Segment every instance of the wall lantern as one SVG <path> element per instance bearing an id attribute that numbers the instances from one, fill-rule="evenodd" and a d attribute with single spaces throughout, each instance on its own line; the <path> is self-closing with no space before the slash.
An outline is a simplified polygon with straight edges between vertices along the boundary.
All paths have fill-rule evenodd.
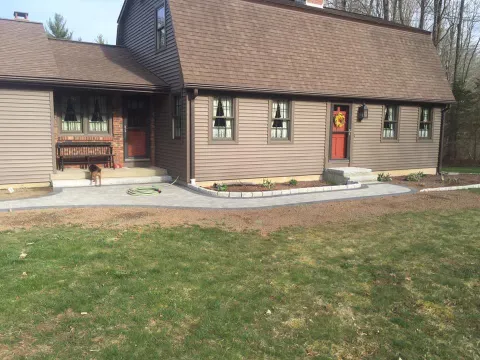
<path id="1" fill-rule="evenodd" d="M 358 121 L 361 121 L 368 118 L 368 108 L 365 103 L 359 107 L 358 110 Z"/>

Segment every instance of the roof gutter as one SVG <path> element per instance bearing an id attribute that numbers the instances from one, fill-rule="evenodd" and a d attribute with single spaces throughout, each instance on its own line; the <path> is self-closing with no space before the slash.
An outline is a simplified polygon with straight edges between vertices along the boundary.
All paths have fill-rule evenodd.
<path id="1" fill-rule="evenodd" d="M 85 88 L 92 88 L 104 90 L 133 91 L 140 92 L 159 93 L 157 92 L 166 93 L 170 91 L 170 87 L 153 85 L 131 84 L 118 83 L 100 82 L 70 79 L 48 78 L 18 77 L 4 76 L 0 75 L 0 82 L 7 82 L 13 84 L 43 85 L 64 87 Z"/>
<path id="2" fill-rule="evenodd" d="M 358 99 L 358 101 L 370 100 L 379 101 L 401 101 L 413 103 L 433 103 L 441 105 L 452 104 L 456 102 L 455 99 L 431 99 L 409 98 L 401 98 L 377 97 L 366 94 L 365 95 L 355 94 L 324 93 L 318 92 L 299 91 L 288 89 L 278 89 L 260 88 L 241 86 L 219 85 L 206 84 L 186 83 L 184 88 L 193 89 L 215 91 L 248 92 L 249 93 L 280 94 L 314 97 L 349 99 Z"/>

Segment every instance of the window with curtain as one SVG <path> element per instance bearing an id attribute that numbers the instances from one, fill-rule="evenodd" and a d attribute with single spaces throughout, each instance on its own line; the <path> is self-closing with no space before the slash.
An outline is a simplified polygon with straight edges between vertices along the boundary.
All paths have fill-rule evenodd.
<path id="1" fill-rule="evenodd" d="M 61 123 L 63 132 L 82 133 L 83 129 L 83 111 L 81 102 L 80 97 L 74 96 L 63 96 L 62 99 L 62 114 Z"/>
<path id="2" fill-rule="evenodd" d="M 398 139 L 398 107 L 394 105 L 389 105 L 384 107 L 383 135 L 382 133 L 383 139 Z"/>
<path id="3" fill-rule="evenodd" d="M 156 45 L 157 51 L 166 47 L 166 23 L 165 8 L 165 4 L 156 10 Z"/>
<path id="4" fill-rule="evenodd" d="M 233 98 L 229 97 L 214 97 L 213 102 L 213 124 L 212 128 L 213 130 L 212 139 L 233 139 L 234 117 L 233 102 Z"/>
<path id="5" fill-rule="evenodd" d="M 109 132 L 109 124 L 111 117 L 108 104 L 107 102 L 108 100 L 106 96 L 90 96 L 88 102 L 89 102 L 88 111 L 88 128 L 89 132 Z"/>
<path id="6" fill-rule="evenodd" d="M 100 95 L 95 95 L 79 94 L 75 95 L 62 96 L 61 101 L 61 131 L 65 133 L 91 134 L 104 133 L 111 133 L 110 127 L 113 119 L 113 111 L 111 105 L 111 100 L 108 96 Z"/>
<path id="7" fill-rule="evenodd" d="M 271 140 L 289 140 L 290 136 L 291 111 L 290 110 L 290 102 L 285 100 L 276 100 L 272 102 L 271 117 Z"/>
<path id="8" fill-rule="evenodd" d="M 431 139 L 432 137 L 432 121 L 433 117 L 432 116 L 432 109 L 428 107 L 421 108 L 419 127 L 419 138 L 422 139 Z"/>
<path id="9" fill-rule="evenodd" d="M 179 96 L 174 96 L 173 107 L 174 105 L 173 122 L 173 138 L 176 139 L 180 139 L 182 135 L 182 112 L 183 108 L 182 103 L 182 98 Z"/>

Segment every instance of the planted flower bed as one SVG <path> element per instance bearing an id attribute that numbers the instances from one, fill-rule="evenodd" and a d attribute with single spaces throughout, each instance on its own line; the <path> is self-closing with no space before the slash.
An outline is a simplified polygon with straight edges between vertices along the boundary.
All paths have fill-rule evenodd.
<path id="1" fill-rule="evenodd" d="M 391 183 L 404 186 L 412 187 L 418 189 L 438 188 L 447 187 L 453 187 L 471 185 L 480 184 L 480 174 L 478 175 L 458 174 L 460 175 L 423 175 L 413 176 L 416 174 L 412 174 L 408 176 L 398 177 L 393 177 Z"/>
<path id="2" fill-rule="evenodd" d="M 230 185 L 220 184 L 216 184 L 213 186 L 206 188 L 214 191 L 242 192 L 260 192 L 280 190 L 287 190 L 305 188 L 314 188 L 326 186 L 332 186 L 327 183 L 323 181 L 299 181 L 297 182 L 293 181 L 286 183 L 272 183 L 267 181 L 262 184 L 234 184 Z"/>

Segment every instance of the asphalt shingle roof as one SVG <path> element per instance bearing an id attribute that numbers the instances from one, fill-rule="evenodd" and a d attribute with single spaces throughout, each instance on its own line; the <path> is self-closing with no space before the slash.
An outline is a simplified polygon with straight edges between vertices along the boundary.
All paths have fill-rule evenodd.
<path id="1" fill-rule="evenodd" d="M 310 9 L 258 0 L 169 0 L 185 84 L 190 86 L 319 95 L 366 99 L 385 99 L 445 103 L 455 101 L 438 56 L 428 33 L 372 21 L 366 21 L 350 16 L 340 16 L 335 11 Z"/>
<path id="2" fill-rule="evenodd" d="M 0 80 L 9 81 L 21 81 L 42 84 L 52 84 L 93 86 L 113 88 L 128 88 L 140 90 L 151 90 L 168 88 L 168 84 L 141 66 L 134 58 L 128 49 L 118 46 L 103 45 L 63 40 L 48 39 L 42 24 L 26 21 L 0 19 Z"/>
<path id="3" fill-rule="evenodd" d="M 126 86 L 133 85 L 159 87 L 169 87 L 166 83 L 144 68 L 135 60 L 129 50 L 123 47 L 117 46 L 95 44 L 72 41 L 49 39 L 48 41 L 54 55 L 59 73 L 61 79 L 91 83 L 117 84 Z"/>

